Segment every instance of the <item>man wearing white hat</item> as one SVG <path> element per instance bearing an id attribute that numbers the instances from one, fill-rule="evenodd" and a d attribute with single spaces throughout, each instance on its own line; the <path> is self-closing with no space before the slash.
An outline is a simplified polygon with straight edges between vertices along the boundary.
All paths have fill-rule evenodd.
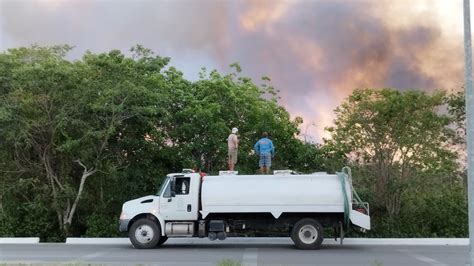
<path id="1" fill-rule="evenodd" d="M 237 135 L 238 129 L 234 127 L 233 129 L 232 127 L 232 132 L 228 137 L 228 167 L 230 171 L 234 171 L 234 167 L 237 162 L 238 149 L 238 145 L 239 141 Z"/>

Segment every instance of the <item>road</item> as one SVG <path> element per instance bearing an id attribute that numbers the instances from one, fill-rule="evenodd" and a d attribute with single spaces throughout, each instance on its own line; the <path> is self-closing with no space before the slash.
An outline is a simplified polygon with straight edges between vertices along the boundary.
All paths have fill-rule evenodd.
<path id="1" fill-rule="evenodd" d="M 256 265 L 356 265 L 372 266 L 427 265 L 435 266 L 456 265 L 466 265 L 468 258 L 468 246 L 436 246 L 388 245 L 323 245 L 322 249 L 313 251 L 296 250 L 290 241 L 271 241 L 267 243 L 243 243 L 230 240 L 211 242 L 172 239 L 159 248 L 151 250 L 138 250 L 127 244 L 30 244 L 0 244 L 0 265 L 8 264 L 75 265 L 89 265 L 93 264 L 108 265 L 194 265 L 198 266 L 211 265 Z"/>

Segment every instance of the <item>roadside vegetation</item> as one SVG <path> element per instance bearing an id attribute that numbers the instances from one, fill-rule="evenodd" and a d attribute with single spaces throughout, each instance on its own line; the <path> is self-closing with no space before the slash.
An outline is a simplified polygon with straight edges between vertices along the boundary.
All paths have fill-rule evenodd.
<path id="1" fill-rule="evenodd" d="M 430 93 L 417 90 L 400 91 L 393 89 L 356 89 L 335 111 L 335 125 L 327 129 L 331 136 L 321 144 L 304 143 L 298 128 L 303 121 L 299 116 L 291 120 L 289 113 L 278 103 L 278 91 L 272 87 L 270 77 L 255 80 L 242 76 L 239 64 L 231 65 L 233 72 L 228 74 L 202 69 L 197 80 L 187 80 L 179 70 L 169 65 L 170 59 L 154 55 L 150 50 L 137 45 L 126 55 L 116 50 L 98 54 L 87 52 L 78 60 L 66 60 L 70 46 L 34 47 L 13 49 L 0 54 L 0 236 L 39 236 L 42 241 L 61 241 L 68 236 L 118 236 L 116 224 L 123 202 L 136 197 L 155 193 L 165 175 L 186 168 L 196 168 L 208 173 L 215 173 L 226 168 L 226 139 L 231 127 L 238 127 L 241 141 L 237 169 L 240 173 L 256 174 L 256 156 L 251 154 L 251 147 L 263 131 L 268 131 L 277 148 L 273 169 L 290 169 L 303 172 L 325 171 L 334 172 L 347 165 L 353 169 L 354 185 L 362 198 L 370 202 L 373 227 L 367 236 L 386 237 L 464 237 L 468 235 L 467 224 L 464 117 L 464 95 L 459 92 L 438 91 Z"/>

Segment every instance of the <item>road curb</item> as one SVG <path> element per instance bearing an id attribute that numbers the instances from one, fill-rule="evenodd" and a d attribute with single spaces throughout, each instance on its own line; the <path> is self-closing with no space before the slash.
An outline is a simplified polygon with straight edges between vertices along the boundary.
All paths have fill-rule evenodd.
<path id="1" fill-rule="evenodd" d="M 39 237 L 18 237 L 6 238 L 0 237 L 0 244 L 35 244 L 39 243 L 40 240 Z"/>
<path id="2" fill-rule="evenodd" d="M 346 238 L 344 240 L 344 244 L 349 245 L 441 245 L 460 246 L 469 245 L 469 238 Z M 171 238 L 165 243 L 170 244 L 249 244 L 293 244 L 290 238 L 263 238 L 229 238 L 223 241 L 211 241 L 206 238 Z M 66 244 L 131 244 L 128 238 L 66 238 Z M 323 245 L 339 245 L 339 242 L 329 238 L 324 240 Z"/>
<path id="3" fill-rule="evenodd" d="M 465 245 L 469 245 L 469 238 L 372 238 L 348 238 L 344 240 L 344 244 L 367 245 L 450 245 L 454 246 Z M 327 240 L 322 244 L 327 244 L 328 239 Z"/>
<path id="4" fill-rule="evenodd" d="M 129 238 L 67 238 L 65 243 L 68 244 L 131 244 Z"/>

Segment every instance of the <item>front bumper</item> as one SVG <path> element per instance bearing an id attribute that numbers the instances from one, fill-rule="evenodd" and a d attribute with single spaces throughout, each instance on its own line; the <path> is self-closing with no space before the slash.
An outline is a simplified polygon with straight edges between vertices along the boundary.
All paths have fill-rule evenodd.
<path id="1" fill-rule="evenodd" d="M 119 222 L 118 226 L 119 232 L 126 232 L 128 231 L 128 227 L 130 220 L 131 219 L 120 219 Z"/>

